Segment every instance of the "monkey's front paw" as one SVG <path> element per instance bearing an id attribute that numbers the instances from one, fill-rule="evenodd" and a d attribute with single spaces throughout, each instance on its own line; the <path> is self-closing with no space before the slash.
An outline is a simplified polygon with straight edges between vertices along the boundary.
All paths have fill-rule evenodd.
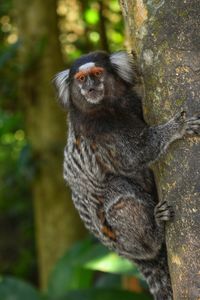
<path id="1" fill-rule="evenodd" d="M 174 118 L 173 120 L 176 125 L 174 126 L 179 130 L 175 133 L 177 134 L 178 132 L 179 137 L 181 137 L 186 134 L 193 135 L 200 135 L 200 116 L 199 114 L 195 116 L 187 118 L 186 116 L 186 112 L 185 111 L 181 111 L 183 112 L 177 114 Z"/>
<path id="2" fill-rule="evenodd" d="M 167 221 L 172 220 L 174 216 L 174 212 L 172 208 L 167 202 L 168 201 L 164 200 L 160 202 L 156 205 L 154 212 L 155 218 L 158 225 L 162 223 L 163 221 Z"/>
<path id="3" fill-rule="evenodd" d="M 199 115 L 186 119 L 186 133 L 192 135 L 200 135 L 200 115 Z"/>

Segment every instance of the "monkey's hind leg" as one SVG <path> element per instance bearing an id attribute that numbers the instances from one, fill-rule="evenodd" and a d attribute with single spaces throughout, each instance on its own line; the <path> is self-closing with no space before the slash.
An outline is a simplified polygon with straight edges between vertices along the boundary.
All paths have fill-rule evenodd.
<path id="1" fill-rule="evenodd" d="M 138 269 L 140 270 L 147 282 L 150 290 L 153 295 L 155 300 L 171 300 L 173 299 L 173 295 L 171 286 L 171 282 L 168 268 L 167 259 L 166 247 L 163 243 L 163 246 L 160 251 L 158 255 L 154 259 L 150 260 L 135 260 L 136 264 L 138 265 Z"/>
<path id="2" fill-rule="evenodd" d="M 172 300 L 172 294 L 170 278 L 168 269 L 167 258 L 164 241 L 164 220 L 168 220 L 171 215 L 170 210 L 167 203 L 159 203 L 155 210 L 155 202 L 153 196 L 147 193 L 140 187 L 127 179 L 118 177 L 120 178 L 113 178 L 109 183 L 109 191 L 107 195 L 108 197 L 104 207 L 105 211 L 105 215 L 107 222 L 115 234 L 115 250 L 121 255 L 137 263 L 139 269 L 146 279 L 151 292 L 156 300 Z"/>

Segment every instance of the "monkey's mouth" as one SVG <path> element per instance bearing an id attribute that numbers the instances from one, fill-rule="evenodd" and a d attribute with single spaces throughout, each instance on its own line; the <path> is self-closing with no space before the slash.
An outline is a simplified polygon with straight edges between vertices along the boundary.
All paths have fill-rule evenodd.
<path id="1" fill-rule="evenodd" d="M 102 90 L 91 89 L 87 91 L 84 96 L 86 100 L 90 103 L 95 104 L 97 104 L 103 99 L 104 95 L 104 91 Z"/>

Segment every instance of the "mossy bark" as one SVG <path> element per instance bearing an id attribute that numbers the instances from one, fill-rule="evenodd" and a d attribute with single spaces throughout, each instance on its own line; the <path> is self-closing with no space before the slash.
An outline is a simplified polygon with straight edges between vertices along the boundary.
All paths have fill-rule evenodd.
<path id="1" fill-rule="evenodd" d="M 121 0 L 121 5 L 126 24 L 129 30 L 129 45 L 136 51 L 144 78 L 145 95 L 144 104 L 144 112 L 146 121 L 150 124 L 158 124 L 166 121 L 183 108 L 189 117 L 200 111 L 200 0 L 180 0 L 176 1 L 170 0 L 153 1 L 141 0 Z M 168 253 L 168 258 L 173 289 L 174 299 L 200 299 L 200 216 L 199 211 L 200 201 L 200 139 L 193 137 L 185 137 L 181 140 L 173 143 L 166 154 L 154 167 L 154 171 L 160 199 L 165 198 L 173 207 L 175 211 L 175 217 L 174 221 L 166 225 L 166 237 Z"/>
<path id="2" fill-rule="evenodd" d="M 15 0 L 15 15 L 19 30 L 19 38 L 21 42 L 21 46 L 19 50 L 19 58 L 22 69 L 19 88 L 20 104 L 24 112 L 26 130 L 28 138 L 32 147 L 35 165 L 35 175 L 33 185 L 33 194 L 35 211 L 36 235 L 40 283 L 42 288 L 46 289 L 49 274 L 58 258 L 77 240 L 83 236 L 84 231 L 83 226 L 72 204 L 69 192 L 64 183 L 62 176 L 62 170 L 63 150 L 66 139 L 66 117 L 58 106 L 52 84 L 52 79 L 56 72 L 60 71 L 63 67 L 62 60 L 58 38 L 56 9 L 57 1 L 39 0 Z"/>

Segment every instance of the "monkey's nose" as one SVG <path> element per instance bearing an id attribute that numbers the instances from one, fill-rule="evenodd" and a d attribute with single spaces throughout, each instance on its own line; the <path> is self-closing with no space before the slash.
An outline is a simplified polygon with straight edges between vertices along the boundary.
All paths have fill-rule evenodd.
<path id="1" fill-rule="evenodd" d="M 96 90 L 94 89 L 96 88 L 89 88 L 88 91 L 88 95 L 93 96 L 94 96 Z"/>

